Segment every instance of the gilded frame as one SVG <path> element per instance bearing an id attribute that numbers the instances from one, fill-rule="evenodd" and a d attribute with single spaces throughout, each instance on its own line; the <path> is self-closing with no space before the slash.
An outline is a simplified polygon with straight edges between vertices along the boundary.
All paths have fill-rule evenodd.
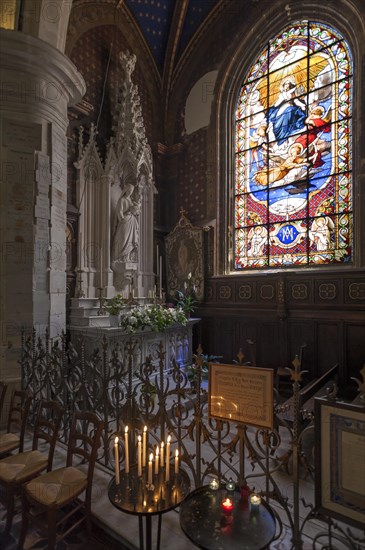
<path id="1" fill-rule="evenodd" d="M 186 284 L 191 292 L 194 286 L 194 294 L 197 301 L 202 301 L 204 298 L 204 249 L 203 228 L 199 227 L 194 227 L 182 211 L 181 216 L 173 231 L 165 237 L 166 259 L 167 283 L 167 294 L 170 299 L 176 299 L 176 291 L 184 291 Z"/>
<path id="2" fill-rule="evenodd" d="M 361 529 L 365 523 L 365 408 L 348 403 L 340 402 L 332 402 L 325 399 L 315 399 L 315 439 L 316 443 L 315 454 L 315 500 L 316 508 L 327 515 L 350 524 Z"/>

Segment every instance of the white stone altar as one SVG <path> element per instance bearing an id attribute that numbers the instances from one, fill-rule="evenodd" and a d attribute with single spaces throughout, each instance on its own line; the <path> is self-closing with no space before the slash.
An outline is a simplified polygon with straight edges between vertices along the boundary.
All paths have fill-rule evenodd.
<path id="1" fill-rule="evenodd" d="M 137 369 L 145 360 L 147 356 L 151 355 L 154 366 L 158 366 L 158 354 L 161 341 L 165 352 L 165 365 L 164 370 L 169 371 L 171 367 L 171 363 L 173 359 L 182 367 L 191 364 L 193 352 L 192 345 L 192 336 L 193 326 L 201 320 L 197 318 L 190 318 L 185 326 L 178 324 L 167 328 L 162 332 L 155 332 L 149 329 L 141 330 L 131 334 L 118 327 L 86 326 L 70 326 L 71 340 L 77 350 L 80 348 L 80 342 L 83 340 L 85 344 L 85 352 L 86 358 L 90 357 L 94 350 L 98 348 L 101 350 L 104 337 L 105 337 L 108 345 L 107 357 L 110 358 L 113 349 L 118 345 L 120 350 L 120 360 L 126 364 L 128 342 L 132 341 L 134 346 L 133 359 L 133 371 Z"/>

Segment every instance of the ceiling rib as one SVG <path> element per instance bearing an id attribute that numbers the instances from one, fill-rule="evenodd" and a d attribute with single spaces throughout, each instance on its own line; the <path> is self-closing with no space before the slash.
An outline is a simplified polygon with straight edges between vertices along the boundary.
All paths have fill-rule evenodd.
<path id="1" fill-rule="evenodd" d="M 162 81 L 162 94 L 164 105 L 164 120 L 166 121 L 167 110 L 168 110 L 169 97 L 176 55 L 184 22 L 189 4 L 189 0 L 177 0 L 175 6 L 171 23 L 165 57 Z"/>

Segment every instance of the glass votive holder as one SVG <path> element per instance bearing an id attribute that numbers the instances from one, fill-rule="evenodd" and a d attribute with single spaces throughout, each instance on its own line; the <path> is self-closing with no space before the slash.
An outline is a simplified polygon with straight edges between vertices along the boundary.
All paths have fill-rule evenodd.
<path id="1" fill-rule="evenodd" d="M 214 478 L 210 481 L 209 485 L 210 489 L 214 491 L 218 490 L 219 486 L 219 483 L 217 479 L 215 478 Z"/>
<path id="2" fill-rule="evenodd" d="M 228 497 L 226 497 L 222 502 L 222 509 L 225 514 L 230 514 L 233 508 L 233 500 Z"/>
<path id="3" fill-rule="evenodd" d="M 250 493 L 250 489 L 248 485 L 246 484 L 244 485 L 242 485 L 240 489 L 240 492 L 242 500 L 247 501 L 249 501 L 248 500 Z"/>
<path id="4" fill-rule="evenodd" d="M 251 510 L 254 511 L 258 511 L 261 503 L 261 498 L 259 494 L 253 493 L 250 497 Z"/>
<path id="5" fill-rule="evenodd" d="M 229 478 L 229 479 L 226 483 L 226 490 L 230 491 L 234 491 L 235 489 L 235 482 L 231 479 L 233 478 Z"/>

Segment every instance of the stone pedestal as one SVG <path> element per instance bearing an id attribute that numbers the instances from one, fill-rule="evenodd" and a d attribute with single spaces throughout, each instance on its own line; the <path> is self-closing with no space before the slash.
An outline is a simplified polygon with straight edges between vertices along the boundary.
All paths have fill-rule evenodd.
<path id="1" fill-rule="evenodd" d="M 120 358 L 127 366 L 127 345 L 131 340 L 134 345 L 133 364 L 133 370 L 137 369 L 142 362 L 144 362 L 147 356 L 151 354 L 153 363 L 157 366 L 158 362 L 158 352 L 161 341 L 165 352 L 165 371 L 171 369 L 171 362 L 173 358 L 183 367 L 191 363 L 193 353 L 192 346 L 192 334 L 193 326 L 201 319 L 189 319 L 187 326 L 179 325 L 175 325 L 166 329 L 164 332 L 155 332 L 146 329 L 132 334 L 127 333 L 118 327 L 111 327 L 91 326 L 83 327 L 74 325 L 70 327 L 71 339 L 76 348 L 79 349 L 82 339 L 85 343 L 85 354 L 88 358 L 96 348 L 101 349 L 104 336 L 106 337 L 108 348 L 107 358 L 110 358 L 112 350 L 118 345 L 120 350 Z"/>

